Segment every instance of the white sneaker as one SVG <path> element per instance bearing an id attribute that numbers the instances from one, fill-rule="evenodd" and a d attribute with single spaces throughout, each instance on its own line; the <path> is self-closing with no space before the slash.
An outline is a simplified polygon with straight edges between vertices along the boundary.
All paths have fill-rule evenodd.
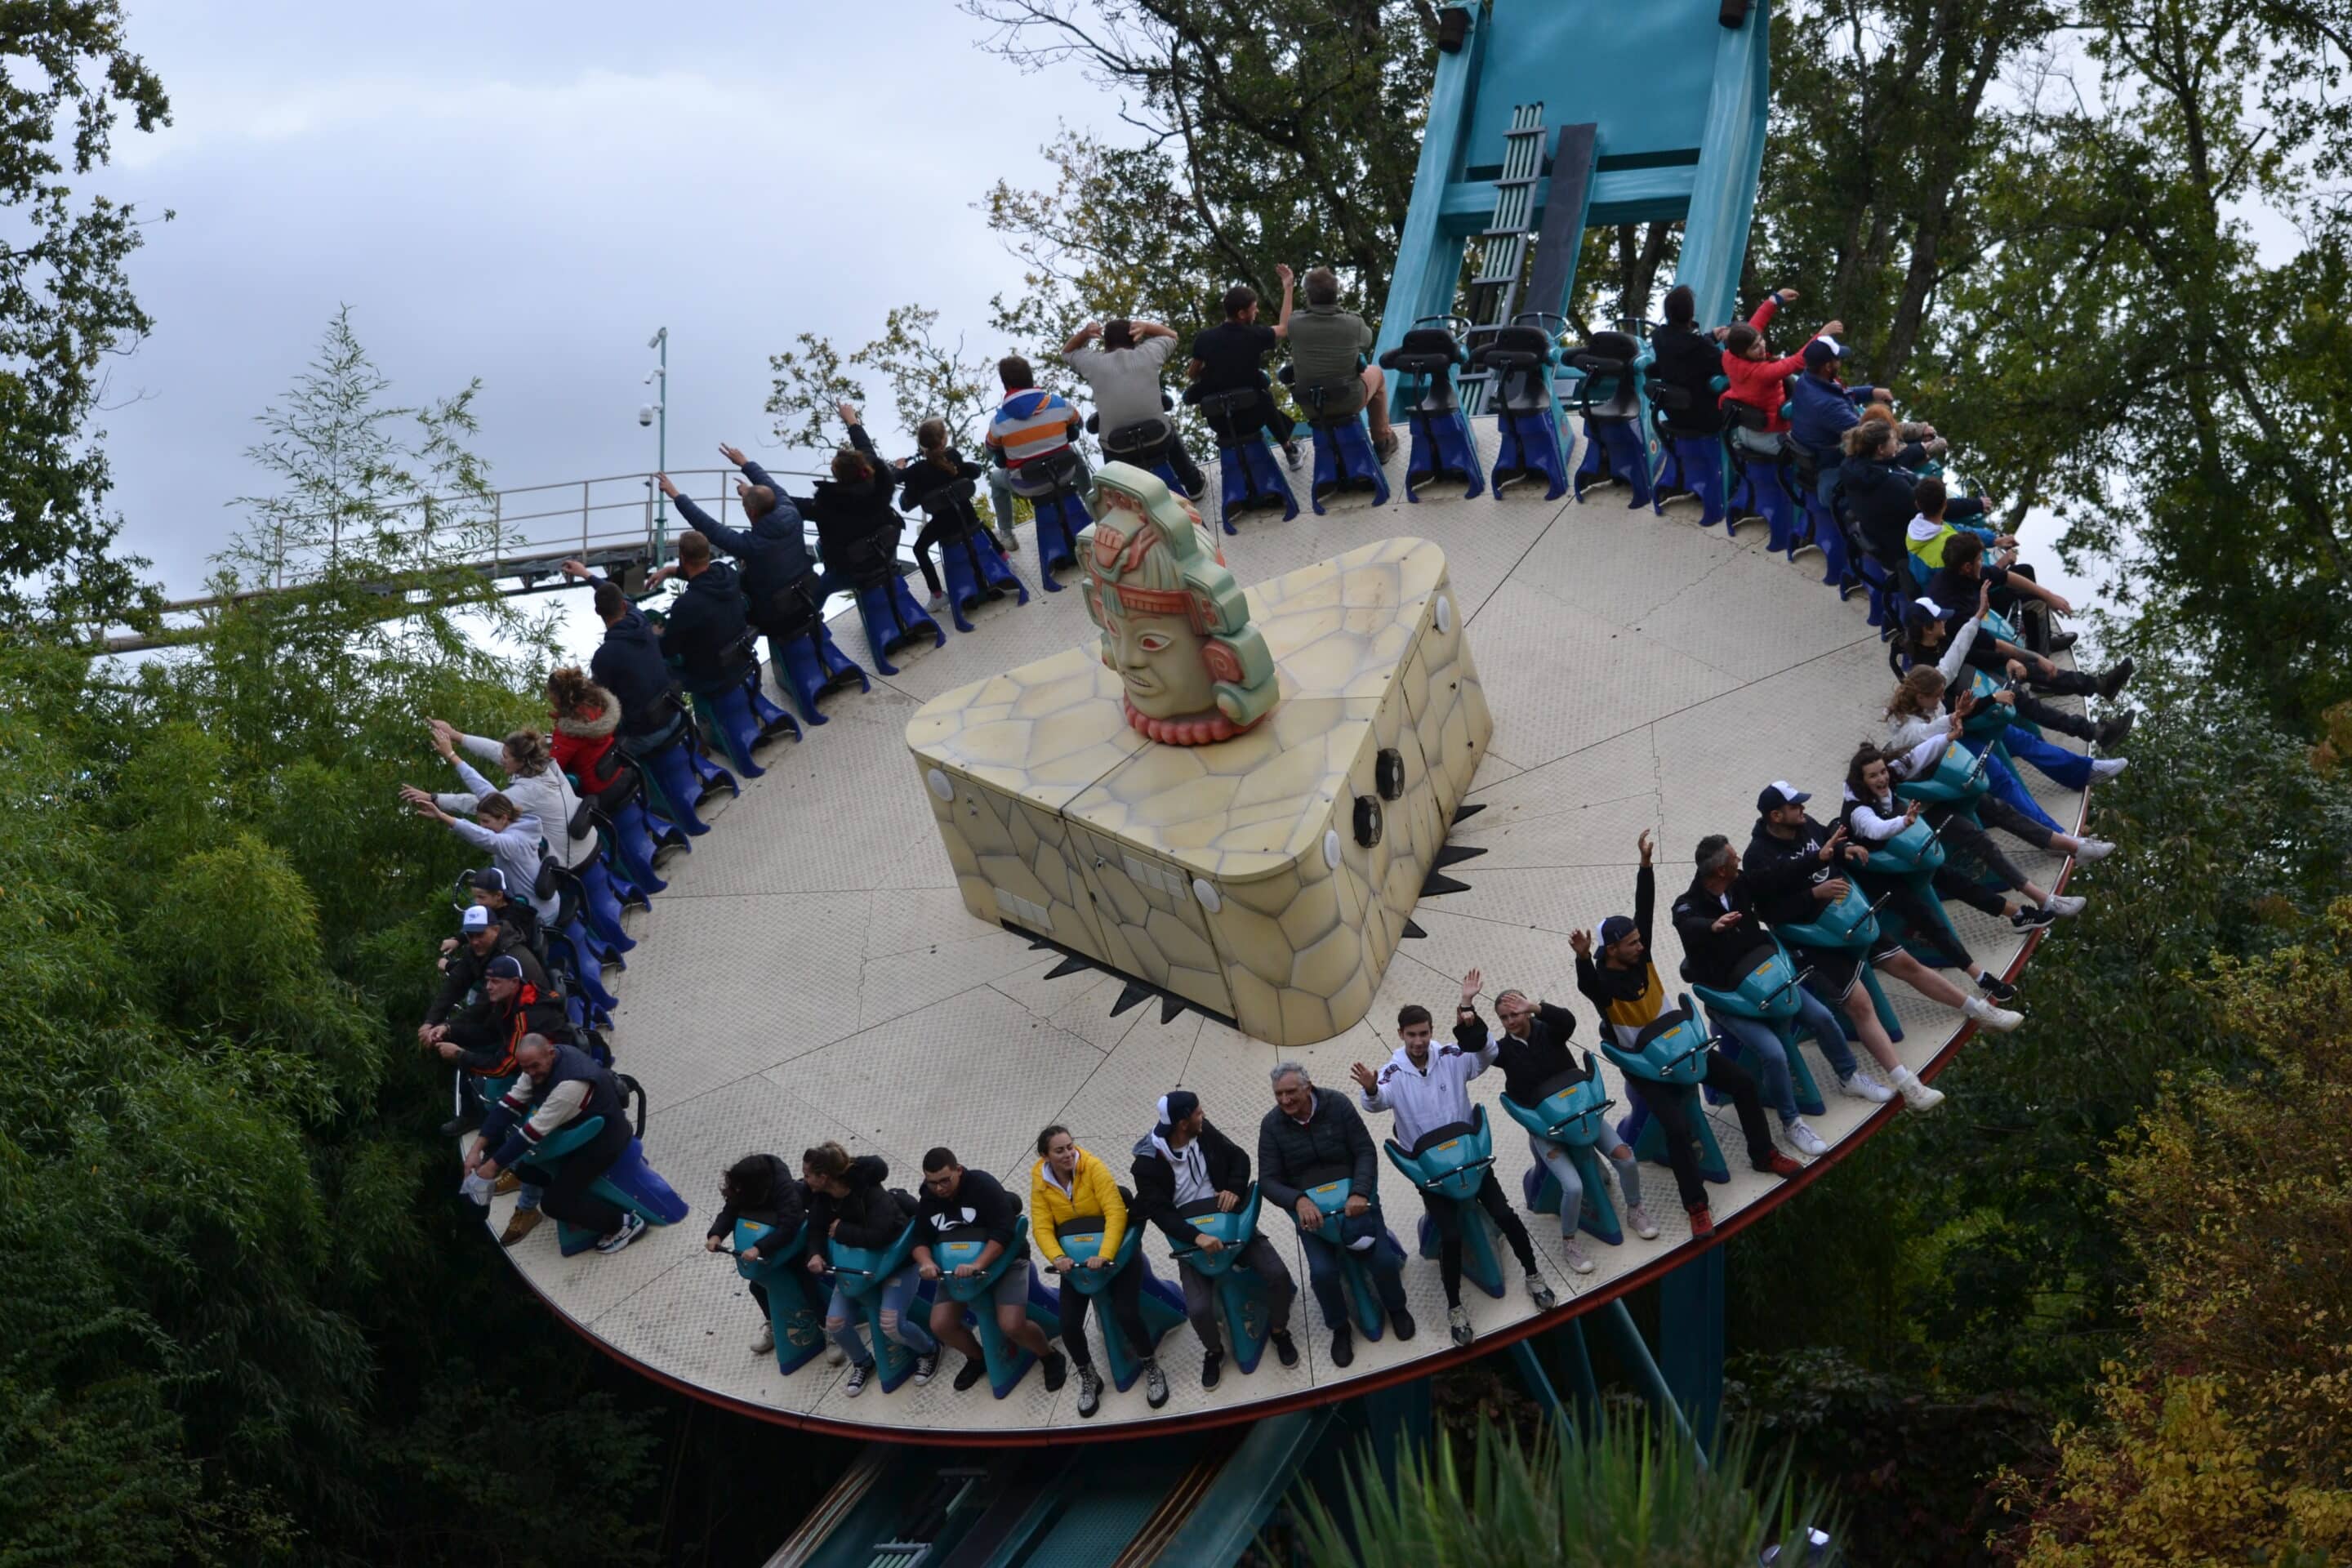
<path id="1" fill-rule="evenodd" d="M 1656 1239 L 1659 1233 L 1657 1227 L 1640 1204 L 1627 1204 L 1624 1216 L 1626 1222 L 1642 1239 Z"/>
<path id="2" fill-rule="evenodd" d="M 1945 1099 L 1943 1092 L 1921 1081 L 1906 1068 L 1897 1068 L 1891 1075 L 1908 1109 L 1924 1111 L 1937 1107 Z"/>
<path id="3" fill-rule="evenodd" d="M 1895 1091 L 1885 1085 L 1858 1070 L 1851 1076 L 1839 1081 L 1838 1088 L 1842 1094 L 1874 1103 L 1885 1103 L 1895 1098 Z"/>
<path id="4" fill-rule="evenodd" d="M 1784 1124 L 1783 1132 L 1789 1142 L 1801 1153 L 1810 1158 L 1816 1158 L 1827 1152 L 1828 1146 L 1801 1117 Z"/>
<path id="5" fill-rule="evenodd" d="M 625 1212 L 621 1227 L 595 1242 L 595 1251 L 608 1255 L 617 1253 L 627 1247 L 648 1228 L 646 1221 L 634 1211 Z"/>
<path id="6" fill-rule="evenodd" d="M 2025 1020 L 2021 1013 L 1999 1007 L 1980 996 L 1971 996 L 1963 1004 L 1962 1012 L 1984 1027 L 2000 1032 L 2013 1031 Z"/>
<path id="7" fill-rule="evenodd" d="M 2111 841 L 2084 837 L 2080 840 L 2073 857 L 2078 861 L 2088 862 L 2103 859 L 2112 853 L 2116 847 Z"/>
<path id="8" fill-rule="evenodd" d="M 2085 906 L 2085 900 L 2082 896 L 2067 895 L 2053 895 L 2043 906 L 2063 918 L 2072 918 L 2078 915 Z"/>
<path id="9" fill-rule="evenodd" d="M 772 1352 L 774 1349 L 774 1336 L 772 1323 L 764 1323 L 751 1342 L 751 1349 L 753 1353 L 763 1355 Z"/>
<path id="10" fill-rule="evenodd" d="M 2095 780 L 2103 780 L 2119 774 L 2128 764 L 2129 759 L 2121 757 L 2105 757 L 2093 760 L 2090 768 L 2090 777 Z"/>
<path id="11" fill-rule="evenodd" d="M 1596 1265 L 1593 1259 L 1583 1250 L 1579 1241 L 1573 1237 L 1562 1238 L 1562 1257 L 1568 1267 L 1577 1274 L 1590 1274 L 1595 1270 Z"/>
<path id="12" fill-rule="evenodd" d="M 846 1353 L 838 1343 L 828 1339 L 824 1352 L 824 1359 L 827 1365 L 835 1366 L 841 1365 L 846 1359 Z"/>

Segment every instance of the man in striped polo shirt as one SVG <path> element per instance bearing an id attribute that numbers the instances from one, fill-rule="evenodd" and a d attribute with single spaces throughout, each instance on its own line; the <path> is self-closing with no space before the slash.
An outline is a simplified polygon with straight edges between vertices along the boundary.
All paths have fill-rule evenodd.
<path id="1" fill-rule="evenodd" d="M 1034 370 L 1025 357 L 1010 354 L 999 362 L 998 372 L 1007 395 L 988 426 L 985 441 L 992 459 L 989 478 L 1000 537 L 1010 546 L 1014 539 L 1013 500 L 1007 473 L 1071 447 L 1083 427 L 1083 419 L 1074 407 L 1057 395 L 1036 386 Z"/>

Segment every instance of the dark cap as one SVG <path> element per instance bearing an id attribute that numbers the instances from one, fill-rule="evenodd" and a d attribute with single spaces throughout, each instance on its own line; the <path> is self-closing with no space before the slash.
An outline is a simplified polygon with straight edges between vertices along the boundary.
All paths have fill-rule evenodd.
<path id="1" fill-rule="evenodd" d="M 494 866 L 476 871 L 472 878 L 472 886 L 476 890 L 498 892 L 503 894 L 509 892 L 503 871 Z"/>
<path id="2" fill-rule="evenodd" d="M 1757 801 L 1757 808 L 1759 814 L 1769 813 L 1790 805 L 1801 805 L 1811 799 L 1810 793 L 1801 791 L 1787 781 L 1775 781 L 1761 791 Z"/>
<path id="3" fill-rule="evenodd" d="M 1840 349 L 1826 339 L 1817 337 L 1807 343 L 1802 352 L 1803 363 L 1809 369 L 1819 369 L 1832 363 L 1840 357 Z"/>
<path id="4" fill-rule="evenodd" d="M 488 979 L 507 979 L 520 982 L 525 977 L 518 959 L 511 954 L 502 953 L 491 959 L 484 968 L 484 978 Z"/>
<path id="5" fill-rule="evenodd" d="M 1160 1100 L 1159 1106 L 1161 1127 L 1171 1127 L 1193 1114 L 1201 1107 L 1197 1093 L 1179 1089 L 1171 1091 Z"/>
<path id="6" fill-rule="evenodd" d="M 461 931 L 471 933 L 491 929 L 497 918 L 486 905 L 475 904 L 466 908 L 461 916 Z"/>
<path id="7" fill-rule="evenodd" d="M 1637 929 L 1635 923 L 1631 918 L 1622 915 L 1613 915 L 1601 921 L 1599 930 L 1600 942 L 1605 947 L 1612 946 L 1634 934 Z"/>

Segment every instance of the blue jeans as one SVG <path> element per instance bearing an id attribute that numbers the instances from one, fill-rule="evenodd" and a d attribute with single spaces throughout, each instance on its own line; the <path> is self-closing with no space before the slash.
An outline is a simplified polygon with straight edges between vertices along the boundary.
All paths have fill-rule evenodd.
<path id="1" fill-rule="evenodd" d="M 1302 1246 L 1307 1260 L 1311 1287 L 1328 1328 L 1336 1331 L 1349 1322 L 1342 1286 L 1340 1247 L 1361 1237 L 1372 1237 L 1372 1245 L 1358 1253 L 1369 1265 L 1376 1293 L 1384 1308 L 1391 1313 L 1408 1309 L 1407 1298 L 1402 1283 L 1402 1254 L 1388 1243 L 1381 1210 L 1376 1206 L 1359 1217 L 1326 1219 L 1326 1232 L 1337 1227 L 1340 1245 L 1333 1246 L 1315 1236 L 1302 1234 Z"/>
<path id="2" fill-rule="evenodd" d="M 879 1319 L 884 1334 L 918 1356 L 934 1352 L 938 1346 L 923 1323 L 906 1311 L 920 1285 L 919 1274 L 910 1266 L 884 1280 L 879 1288 Z M 861 1316 L 857 1303 L 836 1285 L 826 1310 L 825 1329 L 855 1366 L 871 1367 L 875 1357 L 858 1331 Z"/>
<path id="3" fill-rule="evenodd" d="M 2068 751 L 2040 736 L 2032 734 L 2012 725 L 2000 737 L 2014 762 L 2029 764 L 2065 789 L 2081 790 L 2090 782 L 2092 759 L 2084 754 Z M 1982 751 L 1982 742 L 1966 742 L 1972 752 Z"/>
<path id="4" fill-rule="evenodd" d="M 1778 1032 L 1762 1021 L 1725 1014 L 1712 1015 L 1714 1023 L 1741 1044 L 1743 1059 L 1751 1061 L 1762 1099 L 1780 1113 L 1784 1124 L 1798 1119 L 1792 1077 Z M 1801 985 L 1795 988 L 1801 1001 L 1798 1033 L 1812 1033 L 1836 1079 L 1842 1083 L 1853 1078 L 1858 1065 L 1841 1024 L 1828 1005 Z"/>

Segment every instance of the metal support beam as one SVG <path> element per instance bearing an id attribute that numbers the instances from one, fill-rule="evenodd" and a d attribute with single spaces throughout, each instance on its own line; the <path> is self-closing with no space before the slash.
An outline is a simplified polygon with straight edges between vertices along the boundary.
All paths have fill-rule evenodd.
<path id="1" fill-rule="evenodd" d="M 1604 1316 L 1617 1336 L 1621 1354 L 1641 1384 L 1654 1414 L 1662 1422 L 1670 1419 L 1678 1435 L 1690 1445 L 1701 1468 L 1707 1467 L 1707 1452 L 1696 1440 L 1685 1414 L 1626 1308 L 1622 1299 L 1611 1302 Z"/>
<path id="2" fill-rule="evenodd" d="M 1546 1414 L 1559 1424 L 1563 1436 L 1573 1439 L 1579 1429 L 1577 1418 L 1559 1396 L 1538 1353 L 1532 1338 L 1524 1338 L 1513 1342 L 1509 1352 L 1530 1395 Z"/>
<path id="3" fill-rule="evenodd" d="M 1723 1393 L 1725 1348 L 1725 1248 L 1716 1246 L 1665 1276 L 1660 1284 L 1660 1357 L 1667 1384 L 1706 1447 L 1712 1451 L 1717 1439 Z"/>

